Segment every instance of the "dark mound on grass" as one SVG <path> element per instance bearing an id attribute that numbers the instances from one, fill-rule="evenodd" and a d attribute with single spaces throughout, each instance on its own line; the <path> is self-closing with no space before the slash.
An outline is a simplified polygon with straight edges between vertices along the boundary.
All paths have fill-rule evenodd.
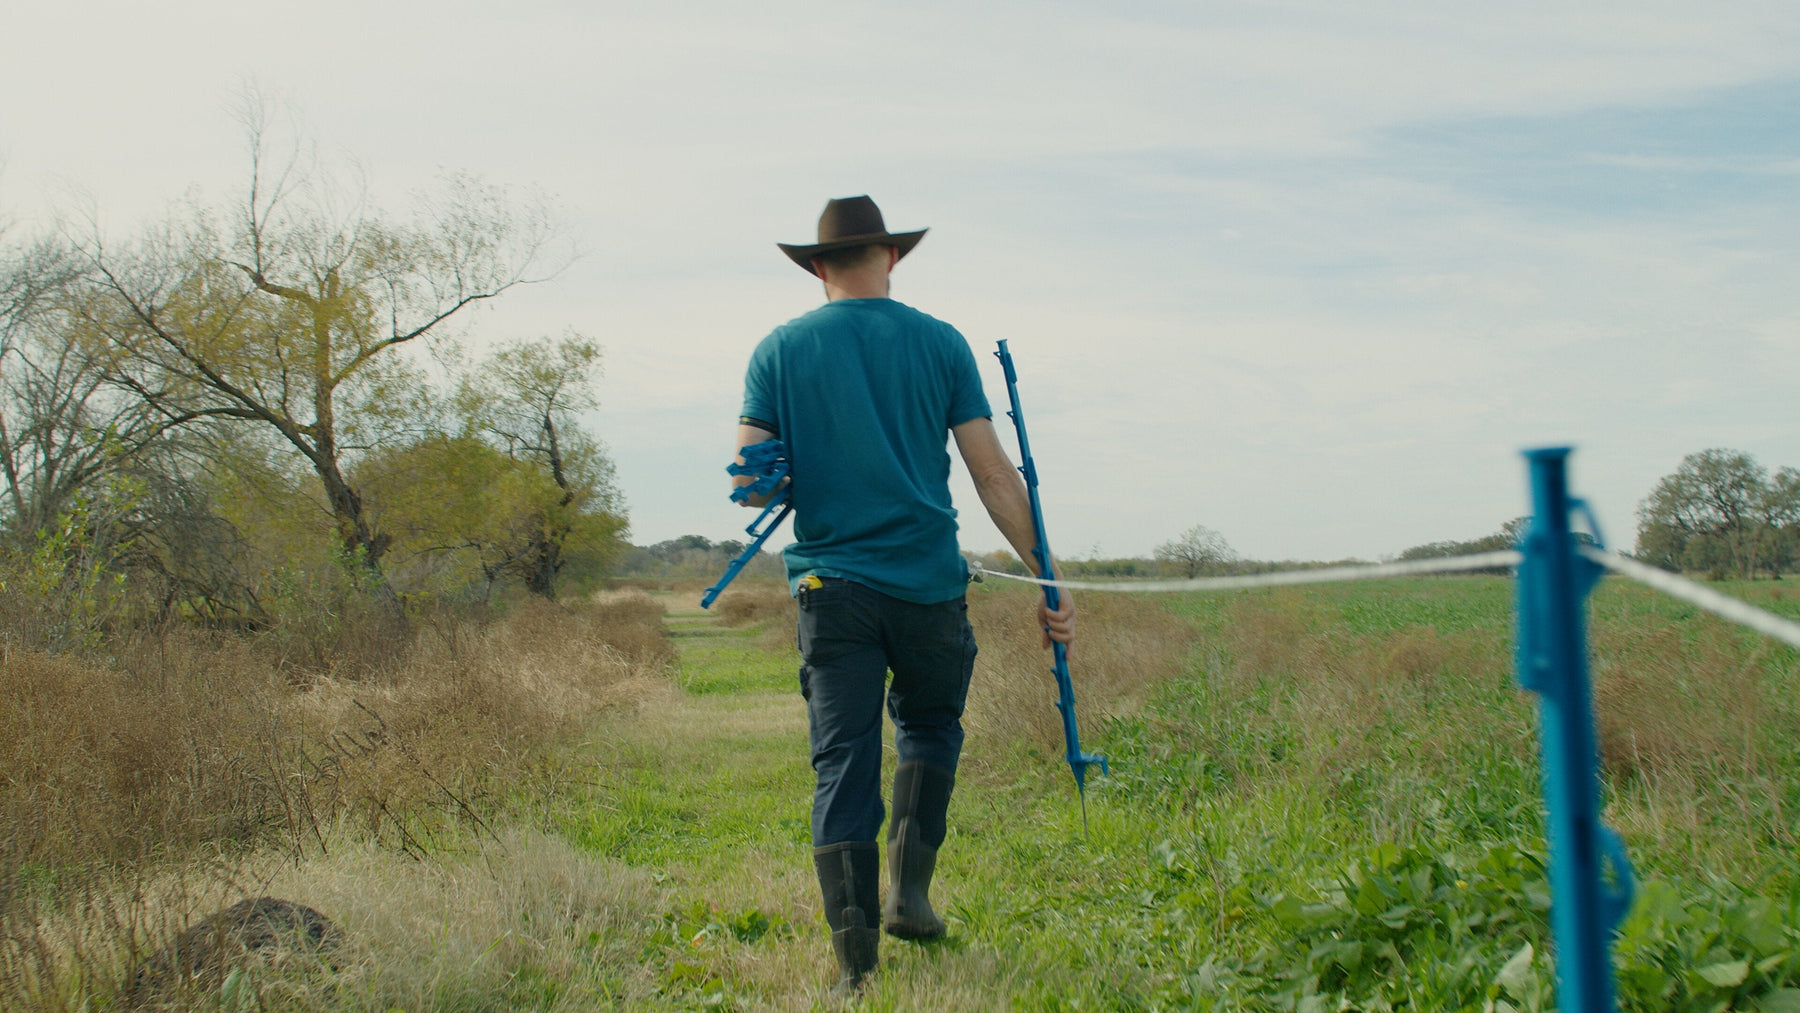
<path id="1" fill-rule="evenodd" d="M 343 942 L 342 930 L 317 910 L 301 904 L 268 896 L 239 902 L 185 929 L 173 943 L 158 950 L 133 974 L 133 993 L 142 996 L 189 984 L 211 984 L 223 979 L 227 971 L 252 957 L 272 963 L 295 959 L 325 961 Z"/>

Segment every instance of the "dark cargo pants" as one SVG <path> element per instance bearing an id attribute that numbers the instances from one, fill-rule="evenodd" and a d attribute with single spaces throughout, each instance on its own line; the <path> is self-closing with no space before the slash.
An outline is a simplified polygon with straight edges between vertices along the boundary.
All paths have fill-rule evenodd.
<path id="1" fill-rule="evenodd" d="M 963 741 L 962 715 L 977 650 L 963 597 L 927 606 L 898 599 L 851 581 L 823 577 L 821 587 L 799 589 L 798 641 L 803 661 L 798 677 L 809 715 L 812 763 L 817 775 L 812 821 L 813 846 L 877 840 L 885 815 L 880 779 L 882 752 L 882 701 L 894 722 L 898 763 L 922 762 L 955 773 Z"/>

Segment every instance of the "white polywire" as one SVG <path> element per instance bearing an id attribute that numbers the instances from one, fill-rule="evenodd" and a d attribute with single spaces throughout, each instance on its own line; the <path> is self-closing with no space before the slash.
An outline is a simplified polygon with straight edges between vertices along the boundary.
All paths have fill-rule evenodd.
<path id="1" fill-rule="evenodd" d="M 1582 545 L 1579 550 L 1584 557 L 1614 572 L 1638 581 L 1674 597 L 1800 649 L 1800 624 L 1712 590 L 1690 580 L 1610 551 Z"/>
<path id="2" fill-rule="evenodd" d="M 1246 576 L 1167 581 L 1110 582 L 1050 581 L 977 567 L 981 574 L 1033 584 L 1085 591 L 1137 593 L 1196 591 L 1220 591 L 1378 579 L 1417 575 L 1515 567 L 1523 560 L 1520 552 L 1508 550 L 1457 557 L 1291 571 Z M 1679 576 L 1610 551 L 1584 545 L 1578 548 L 1583 556 L 1605 568 L 1800 649 L 1800 624 L 1720 593 Z"/>
<path id="3" fill-rule="evenodd" d="M 975 569 L 986 575 L 1035 584 L 1077 590 L 1136 593 L 1191 591 L 1219 591 L 1365 580 L 1427 574 L 1516 567 L 1522 558 L 1518 551 L 1506 550 L 1458 557 L 1290 571 L 1233 577 L 1201 578 L 1186 580 L 1100 583 L 1077 581 L 1051 581 L 1005 573 L 981 567 Z"/>

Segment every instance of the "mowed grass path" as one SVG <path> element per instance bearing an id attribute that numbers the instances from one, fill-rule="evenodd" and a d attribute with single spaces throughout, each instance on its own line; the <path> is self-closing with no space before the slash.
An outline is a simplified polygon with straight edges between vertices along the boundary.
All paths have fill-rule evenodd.
<path id="1" fill-rule="evenodd" d="M 680 651 L 679 700 L 598 729 L 589 746 L 599 769 L 596 785 L 563 816 L 564 833 L 576 847 L 650 870 L 670 894 L 669 910 L 646 952 L 664 974 L 664 1008 L 808 1009 L 841 1007 L 827 992 L 836 979 L 812 867 L 809 818 L 812 786 L 804 702 L 797 691 L 798 654 L 775 633 L 758 626 L 731 630 L 683 598 L 663 596 L 669 628 Z M 1051 777 L 999 791 L 966 777 L 955 801 L 935 894 L 951 923 L 950 939 L 929 946 L 884 940 L 882 974 L 856 1006 L 865 1009 L 1008 1009 L 1017 995 L 1052 995 L 1129 954 L 1086 953 L 1073 965 L 1064 960 L 1066 946 L 1031 947 L 1038 932 L 1073 932 L 1090 911 L 1065 895 L 1082 894 L 1087 903 L 1097 882 L 1118 881 L 1118 862 L 1084 843 L 1073 788 Z M 1142 866 L 1141 850 L 1123 866 Z"/>
<path id="2" fill-rule="evenodd" d="M 755 629 L 729 629 L 682 597 L 661 595 L 681 659 L 677 681 L 683 693 L 672 703 L 607 725 L 593 746 L 599 766 L 599 808 L 568 830 L 576 843 L 634 864 L 690 872 L 740 870 L 753 859 L 770 865 L 789 858 L 810 839 L 805 808 L 810 784 L 804 703 L 796 692 L 796 670 L 787 658 L 759 646 Z M 771 803 L 786 796 L 786 806 L 772 809 Z"/>
<path id="3" fill-rule="evenodd" d="M 1103 1010 L 1549 1009 L 1551 987 L 1533 702 L 1511 684 L 1510 581 L 1467 578 L 1401 581 L 1315 591 L 1138 599 L 1114 617 L 1143 608 L 1177 616 L 1201 634 L 1176 676 L 1112 707 L 1085 710 L 1087 743 L 1112 755 L 1115 776 L 1090 786 L 1087 833 L 1058 742 L 1037 729 L 1000 735 L 972 726 L 934 895 L 950 926 L 948 939 L 930 946 L 884 941 L 882 971 L 856 1008 L 887 1010 Z M 1649 887 L 1620 944 L 1627 1009 L 1783 1009 L 1800 998 L 1800 869 L 1794 846 L 1800 803 L 1795 657 L 1611 581 L 1595 597 L 1596 660 L 1614 763 L 1608 802 Z M 680 648 L 679 696 L 600 726 L 582 750 L 599 770 L 593 786 L 565 798 L 559 830 L 576 847 L 651 874 L 667 901 L 640 948 L 658 991 L 623 1004 L 640 1009 L 839 1009 L 826 992 L 835 975 L 813 879 L 808 824 L 812 778 L 790 629 L 726 628 L 682 598 L 666 598 L 667 623 Z M 1046 675 L 978 701 L 987 714 L 1048 708 L 1053 690 Z M 1030 601 L 1013 589 L 977 588 L 1010 611 Z M 1089 644 L 1130 636 L 1090 619 Z M 1796 604 L 1775 591 L 1768 604 L 1788 612 Z"/>

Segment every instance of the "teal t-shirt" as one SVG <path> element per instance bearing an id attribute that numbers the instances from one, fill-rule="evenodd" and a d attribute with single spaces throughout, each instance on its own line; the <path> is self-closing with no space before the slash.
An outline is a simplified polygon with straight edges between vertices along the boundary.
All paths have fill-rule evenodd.
<path id="1" fill-rule="evenodd" d="M 951 600 L 964 592 L 968 573 L 956 541 L 957 524 L 949 490 L 948 429 L 991 413 L 971 349 L 956 328 L 891 299 L 849 299 L 830 302 L 773 330 L 755 349 L 747 369 L 742 416 L 774 426 L 791 459 L 795 542 L 783 552 L 790 584 L 808 574 L 854 580 L 897 598 L 923 604 Z"/>

